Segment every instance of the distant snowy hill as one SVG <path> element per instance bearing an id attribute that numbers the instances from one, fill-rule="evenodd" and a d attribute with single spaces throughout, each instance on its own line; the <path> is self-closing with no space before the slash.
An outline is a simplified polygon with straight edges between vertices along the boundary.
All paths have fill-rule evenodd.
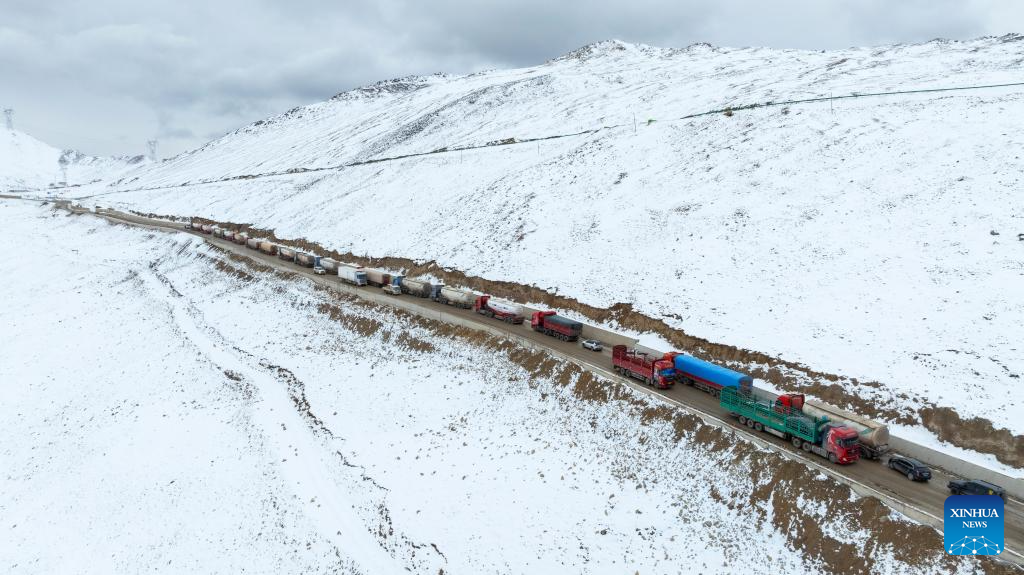
<path id="1" fill-rule="evenodd" d="M 83 184 L 118 176 L 147 162 L 145 156 L 123 157 L 99 157 L 86 155 L 74 150 L 62 150 L 51 146 L 25 133 L 15 130 L 0 129 L 0 190 L 27 188 L 43 188 L 63 181 L 62 164 L 67 166 L 67 181 L 69 185 Z"/>
<path id="2" fill-rule="evenodd" d="M 1008 37 L 820 52 L 697 45 L 678 50 L 611 42 L 597 43 L 535 67 L 458 76 L 416 77 L 378 83 L 247 126 L 198 149 L 75 193 L 147 212 L 202 216 L 272 228 L 282 237 L 308 237 L 343 251 L 431 260 L 486 278 L 534 284 L 600 307 L 624 301 L 693 335 L 806 363 L 815 369 L 883 383 L 879 396 L 911 405 L 918 396 L 1021 433 L 1024 402 L 1019 383 L 1024 372 L 1024 301 L 1019 296 L 1024 260 L 1024 207 L 1020 195 L 1024 165 L 1024 97 L 1021 86 L 850 98 L 687 117 L 697 113 L 758 103 L 895 91 L 1022 82 L 1023 36 Z M 381 163 L 372 160 L 434 151 L 439 153 Z M 487 146 L 585 131 L 575 136 Z"/>

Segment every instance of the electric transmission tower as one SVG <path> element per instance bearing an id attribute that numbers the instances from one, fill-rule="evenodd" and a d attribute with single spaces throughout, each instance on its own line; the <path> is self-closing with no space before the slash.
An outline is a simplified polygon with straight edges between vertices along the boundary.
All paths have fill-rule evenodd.
<path id="1" fill-rule="evenodd" d="M 4 111 L 6 122 L 6 128 L 9 130 L 14 130 L 14 124 L 13 120 L 14 110 L 11 108 L 5 108 Z"/>
<path id="2" fill-rule="evenodd" d="M 147 143 L 149 151 L 149 156 L 150 160 L 155 162 L 157 158 L 156 152 L 157 148 L 158 140 L 149 140 Z"/>
<path id="3" fill-rule="evenodd" d="M 69 160 L 67 154 L 63 154 L 59 157 L 58 162 L 59 168 L 62 174 L 62 181 L 58 183 L 67 186 L 67 171 Z"/>

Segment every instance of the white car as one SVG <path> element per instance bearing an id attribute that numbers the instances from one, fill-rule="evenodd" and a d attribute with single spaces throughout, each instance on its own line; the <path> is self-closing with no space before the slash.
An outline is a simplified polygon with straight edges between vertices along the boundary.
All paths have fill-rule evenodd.
<path id="1" fill-rule="evenodd" d="M 582 347 L 595 351 L 599 352 L 603 350 L 603 346 L 601 342 L 597 340 L 590 339 L 581 341 Z"/>
<path id="2" fill-rule="evenodd" d="M 319 266 L 315 266 L 313 269 L 313 272 L 318 275 L 325 275 L 326 271 L 323 267 Z"/>

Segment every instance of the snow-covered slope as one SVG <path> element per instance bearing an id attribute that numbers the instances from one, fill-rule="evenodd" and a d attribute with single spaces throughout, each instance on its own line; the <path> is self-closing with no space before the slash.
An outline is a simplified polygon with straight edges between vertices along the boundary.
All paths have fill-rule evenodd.
<path id="1" fill-rule="evenodd" d="M 0 129 L 0 191 L 11 189 L 37 189 L 60 184 L 65 176 L 62 168 L 66 166 L 67 185 L 75 185 L 116 178 L 129 171 L 147 163 L 145 156 L 121 157 L 99 157 L 86 155 L 74 150 L 59 150 L 25 133 L 15 130 Z"/>
<path id="2" fill-rule="evenodd" d="M 606 41 L 534 67 L 457 77 L 435 76 L 385 82 L 250 125 L 190 153 L 138 171 L 114 185 L 94 185 L 81 193 L 146 212 L 203 216 L 275 229 L 280 237 L 307 237 L 339 250 L 431 260 L 491 279 L 537 285 L 600 307 L 625 302 L 692 335 L 805 363 L 814 369 L 883 383 L 879 396 L 914 407 L 920 398 L 1022 433 L 1020 377 L 1024 372 L 1024 301 L 1018 295 L 1024 257 L 1024 209 L 1020 194 L 1024 164 L 1024 97 L 1020 86 L 857 98 L 762 108 L 683 119 L 687 115 L 731 106 L 856 93 L 986 85 L 1021 81 L 1024 41 L 1015 36 L 823 52 L 693 46 L 678 51 Z M 307 173 L 285 173 L 476 144 L 479 148 Z M 590 131 L 580 135 L 503 147 L 484 144 Z"/>
<path id="3" fill-rule="evenodd" d="M 455 334 L 450 327 L 393 314 L 242 262 L 192 236 L 150 232 L 0 199 L 0 240 L 23 248 L 0 262 L 3 331 L 0 473 L 0 563 L 5 573 L 450 573 L 979 573 L 998 565 L 945 555 L 937 532 L 900 518 L 874 499 L 862 499 L 827 477 L 652 400 L 510 343 Z M 35 255 L 53 248 L 63 254 L 42 265 Z"/>

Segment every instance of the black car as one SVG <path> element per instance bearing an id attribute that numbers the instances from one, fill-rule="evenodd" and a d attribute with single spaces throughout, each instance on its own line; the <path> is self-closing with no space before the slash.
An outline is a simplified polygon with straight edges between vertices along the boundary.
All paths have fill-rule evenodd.
<path id="1" fill-rule="evenodd" d="M 926 466 L 920 462 L 911 458 L 899 456 L 894 456 L 889 459 L 888 464 L 889 468 L 899 472 L 912 481 L 921 481 L 928 482 L 931 478 L 931 470 Z"/>
<path id="2" fill-rule="evenodd" d="M 998 486 L 982 480 L 956 480 L 948 482 L 948 488 L 953 495 L 997 495 L 1005 500 L 1005 490 Z"/>

